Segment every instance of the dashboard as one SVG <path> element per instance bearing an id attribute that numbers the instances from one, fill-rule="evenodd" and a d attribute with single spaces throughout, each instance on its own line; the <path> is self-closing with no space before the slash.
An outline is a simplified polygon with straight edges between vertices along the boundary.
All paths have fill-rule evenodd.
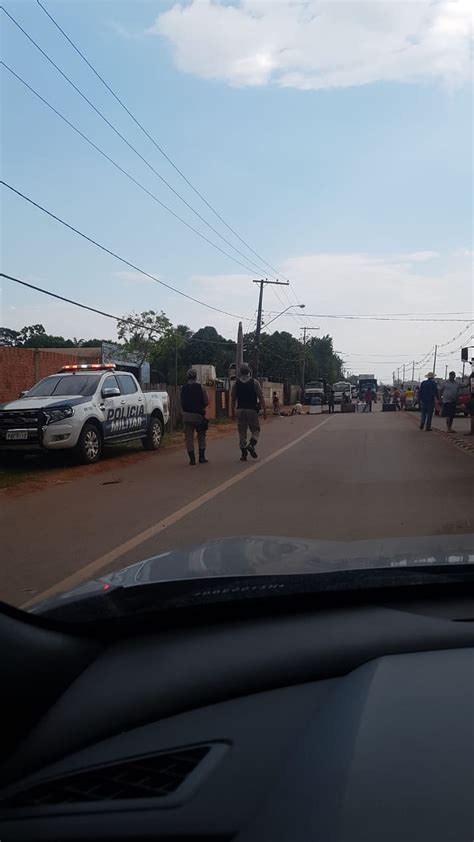
<path id="1" fill-rule="evenodd" d="M 0 615 L 0 640 L 10 642 L 4 663 L 8 701 L 22 715 L 19 730 L 3 721 L 15 737 L 1 768 L 0 837 L 6 840 L 194 840 L 366 842 L 471 842 L 474 835 L 473 783 L 474 729 L 474 599 L 470 596 L 404 600 L 270 613 L 197 624 L 193 628 L 175 627 L 100 640 L 40 627 L 11 613 Z"/>

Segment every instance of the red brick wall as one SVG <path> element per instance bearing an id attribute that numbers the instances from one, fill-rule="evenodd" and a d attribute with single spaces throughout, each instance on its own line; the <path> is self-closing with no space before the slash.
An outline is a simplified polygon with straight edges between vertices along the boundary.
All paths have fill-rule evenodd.
<path id="1" fill-rule="evenodd" d="M 17 399 L 20 392 L 28 389 L 41 378 L 59 371 L 62 366 L 77 363 L 77 353 L 73 353 L 65 355 L 38 349 L 0 347 L 0 403 Z"/>

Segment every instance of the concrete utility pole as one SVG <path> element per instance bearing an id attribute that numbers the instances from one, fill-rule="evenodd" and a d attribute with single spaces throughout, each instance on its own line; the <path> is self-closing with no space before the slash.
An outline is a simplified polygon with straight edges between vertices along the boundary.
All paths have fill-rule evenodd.
<path id="1" fill-rule="evenodd" d="M 415 361 L 413 361 L 412 366 L 412 386 L 414 382 L 415 368 Z"/>
<path id="2" fill-rule="evenodd" d="M 253 375 L 257 378 L 258 376 L 259 356 L 262 315 L 263 293 L 264 286 L 268 284 L 271 285 L 284 285 L 289 286 L 289 281 L 281 282 L 277 280 L 273 281 L 269 281 L 268 279 L 263 279 L 259 280 L 253 280 L 254 283 L 258 283 L 260 287 L 258 309 L 257 322 L 255 338 L 254 367 Z"/>
<path id="3" fill-rule="evenodd" d="M 438 347 L 436 343 L 434 350 L 433 368 L 433 372 L 436 376 L 436 369 L 437 351 Z"/>
<path id="4" fill-rule="evenodd" d="M 242 322 L 239 322 L 238 329 L 237 339 L 236 360 L 236 377 L 238 377 L 240 368 L 243 362 L 243 335 Z"/>
<path id="5" fill-rule="evenodd" d="M 448 369 L 448 365 L 446 363 L 445 368 L 445 380 L 447 380 Z"/>
<path id="6" fill-rule="evenodd" d="M 404 363 L 403 365 L 403 383 L 405 383 L 406 372 L 405 365 Z"/>
<path id="7" fill-rule="evenodd" d="M 306 339 L 307 331 L 319 330 L 319 327 L 313 327 L 303 326 L 303 349 L 302 372 L 302 387 L 304 390 L 305 380 L 305 375 L 306 353 Z"/>

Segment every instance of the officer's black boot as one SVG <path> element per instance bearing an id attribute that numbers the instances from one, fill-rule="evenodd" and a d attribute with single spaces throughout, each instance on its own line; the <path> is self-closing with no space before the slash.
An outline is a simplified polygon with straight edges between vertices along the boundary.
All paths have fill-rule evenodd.
<path id="1" fill-rule="evenodd" d="M 241 448 L 241 454 L 240 461 L 247 461 L 247 449 L 245 448 Z"/>
<path id="2" fill-rule="evenodd" d="M 255 449 L 256 443 L 257 445 L 257 440 L 253 438 L 251 438 L 247 447 L 248 451 L 253 458 L 255 459 L 257 458 L 257 454 Z"/>
<path id="3" fill-rule="evenodd" d="M 199 463 L 208 463 L 208 461 L 205 457 L 205 449 L 200 449 L 199 452 Z"/>
<path id="4" fill-rule="evenodd" d="M 191 451 L 192 450 L 188 451 L 188 452 L 190 463 L 190 465 L 196 465 L 196 461 L 195 454 L 193 450 Z"/>

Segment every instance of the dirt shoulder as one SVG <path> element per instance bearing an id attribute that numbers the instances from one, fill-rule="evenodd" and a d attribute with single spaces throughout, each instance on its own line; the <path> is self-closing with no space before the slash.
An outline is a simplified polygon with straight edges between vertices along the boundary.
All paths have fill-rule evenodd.
<path id="1" fill-rule="evenodd" d="M 25 456 L 23 464 L 13 467 L 4 467 L 0 465 L 0 495 L 18 496 L 40 490 L 51 485 L 65 484 L 87 476 L 106 475 L 111 472 L 149 459 L 151 454 L 145 451 L 139 440 L 125 445 L 106 448 L 102 460 L 95 465 L 80 465 L 74 462 L 73 455 L 67 452 L 45 453 Z M 235 433 L 235 424 L 229 420 L 210 424 L 207 436 L 209 443 Z M 164 456 L 169 452 L 173 452 L 183 447 L 183 431 L 179 431 L 172 433 L 165 433 L 160 455 Z"/>

